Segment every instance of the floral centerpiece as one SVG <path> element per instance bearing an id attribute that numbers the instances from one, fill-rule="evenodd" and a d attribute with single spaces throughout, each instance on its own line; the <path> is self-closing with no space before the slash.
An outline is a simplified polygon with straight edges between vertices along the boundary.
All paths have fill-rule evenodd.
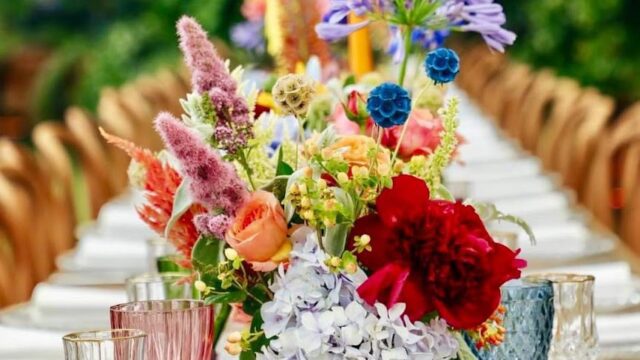
<path id="1" fill-rule="evenodd" d="M 103 132 L 107 140 L 126 150 L 133 159 L 130 169 L 131 185 L 145 192 L 146 200 L 138 209 L 140 215 L 153 229 L 173 243 L 182 255 L 181 264 L 191 269 L 193 282 L 208 303 L 216 304 L 216 342 L 233 308 L 250 319 L 246 331 L 231 333 L 226 339 L 225 350 L 244 359 L 437 359 L 474 358 L 464 338 L 481 347 L 499 344 L 505 332 L 501 325 L 500 286 L 509 280 L 518 278 L 525 263 L 516 252 L 492 239 L 484 222 L 497 219 L 521 221 L 498 212 L 495 208 L 452 199 L 440 178 L 462 138 L 456 134 L 458 99 L 443 100 L 441 84 L 453 81 L 460 68 L 456 52 L 438 47 L 426 56 L 419 84 L 408 90 L 403 85 L 413 42 L 434 41 L 450 30 L 479 31 L 496 50 L 513 41 L 513 35 L 501 27 L 505 20 L 500 6 L 490 0 L 464 1 L 333 1 L 328 2 L 328 12 L 316 29 L 321 38 L 336 39 L 375 21 L 387 22 L 406 39 L 403 43 L 399 81 L 383 82 L 381 73 L 347 80 L 313 78 L 301 73 L 282 75 L 274 85 L 259 90 L 248 81 L 241 66 L 231 71 L 228 63 L 220 59 L 200 25 L 186 16 L 177 23 L 180 45 L 192 74 L 193 91 L 182 102 L 185 111 L 181 119 L 162 112 L 154 121 L 167 149 L 157 154 Z M 344 22 L 350 11 L 365 21 L 354 24 Z M 257 97 L 269 98 L 271 106 L 256 106 Z M 425 101 L 426 92 L 438 95 Z"/>

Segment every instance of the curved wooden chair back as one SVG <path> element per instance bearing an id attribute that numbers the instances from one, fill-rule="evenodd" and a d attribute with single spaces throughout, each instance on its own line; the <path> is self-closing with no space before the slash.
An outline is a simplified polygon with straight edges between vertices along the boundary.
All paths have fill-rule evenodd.
<path id="1" fill-rule="evenodd" d="M 563 178 L 565 185 L 576 190 L 581 201 L 583 197 L 583 186 L 589 163 L 593 156 L 598 139 L 604 131 L 614 111 L 615 104 L 613 100 L 594 91 L 587 90 L 580 99 L 576 107 L 574 117 L 569 121 L 565 125 L 556 148 L 557 159 L 556 168 Z"/>
<path id="2" fill-rule="evenodd" d="M 104 144 L 100 136 L 95 122 L 91 119 L 89 114 L 81 108 L 75 107 L 69 107 L 65 113 L 65 122 L 74 139 L 74 143 L 86 159 L 83 163 L 84 171 L 86 175 L 87 187 L 89 191 L 90 201 L 92 208 L 92 214 L 95 218 L 101 206 L 116 194 L 114 183 L 116 180 L 113 176 L 115 169 L 111 165 Z"/>
<path id="3" fill-rule="evenodd" d="M 528 92 L 535 78 L 534 74 L 531 74 L 524 78 L 516 79 L 505 89 L 503 110 L 502 111 L 502 115 L 499 120 L 499 124 L 507 133 L 513 137 L 516 135 L 515 130 L 521 121 L 521 109 L 526 98 Z"/>
<path id="4" fill-rule="evenodd" d="M 13 275 L 15 266 L 12 251 L 8 237 L 4 230 L 5 226 L 3 224 L 6 222 L 3 220 L 4 214 L 0 213 L 0 309 L 16 302 L 15 297 L 15 292 L 12 285 L 15 281 Z"/>
<path id="5" fill-rule="evenodd" d="M 549 118 L 541 129 L 534 152 L 540 157 L 545 168 L 551 168 L 551 163 L 555 155 L 553 152 L 553 145 L 556 144 L 561 134 L 566 121 L 570 120 L 577 101 L 582 94 L 582 91 L 578 83 L 574 80 L 566 78 L 562 78 L 558 80 L 554 93 L 553 105 Z"/>
<path id="6" fill-rule="evenodd" d="M 138 142 L 138 130 L 139 126 L 136 119 L 121 103 L 118 91 L 113 88 L 107 87 L 102 89 L 97 107 L 97 113 L 100 125 L 110 129 L 114 134 L 120 137 L 134 142 Z"/>
<path id="7" fill-rule="evenodd" d="M 487 84 L 480 98 L 480 103 L 487 114 L 489 114 L 494 121 L 499 121 L 503 113 L 506 97 L 517 84 L 530 76 L 530 68 L 526 65 L 518 63 L 511 63 Z"/>
<path id="8" fill-rule="evenodd" d="M 177 106 L 173 105 L 173 100 L 166 90 L 162 88 L 159 81 L 154 77 L 150 75 L 143 75 L 134 80 L 134 85 L 140 94 L 144 96 L 151 105 L 155 114 L 162 111 L 167 111 L 175 114 L 174 112 Z"/>
<path id="9" fill-rule="evenodd" d="M 31 291 L 36 282 L 33 270 L 33 261 L 31 257 L 30 239 L 31 221 L 33 214 L 34 207 L 29 195 L 24 189 L 5 176 L 5 171 L 0 171 L 0 232 L 5 236 L 14 260 L 12 271 L 11 288 L 13 295 L 10 301 L 15 302 L 25 301 L 29 299 Z"/>
<path id="10" fill-rule="evenodd" d="M 468 92 L 472 98 L 477 99 L 481 97 L 483 90 L 489 81 L 490 80 L 499 75 L 506 65 L 506 62 L 503 55 L 493 53 L 486 51 L 484 56 L 479 59 L 476 63 L 470 65 L 468 69 L 461 71 L 467 71 L 473 74 L 468 85 Z"/>
<path id="11" fill-rule="evenodd" d="M 518 127 L 514 132 L 521 142 L 523 147 L 527 150 L 533 152 L 535 148 L 542 129 L 545 125 L 550 116 L 551 108 L 552 107 L 555 93 L 554 89 L 557 85 L 557 79 L 550 71 L 542 70 L 537 74 L 527 95 L 523 102 L 521 113 L 521 122 Z"/>
<path id="12" fill-rule="evenodd" d="M 583 203 L 603 224 L 612 228 L 614 227 L 614 219 L 612 210 L 614 206 L 623 206 L 615 203 L 623 200 L 614 198 L 618 195 L 616 188 L 620 187 L 624 189 L 621 194 L 629 194 L 632 187 L 638 177 L 637 169 L 630 165 L 620 168 L 618 158 L 630 144 L 640 138 L 640 101 L 625 111 L 601 137 L 596 149 L 593 161 L 585 182 Z M 630 156 L 626 162 L 632 161 Z M 617 175 L 622 171 L 622 175 Z"/>
<path id="13" fill-rule="evenodd" d="M 190 92 L 190 87 L 185 86 L 184 82 L 180 78 L 178 74 L 166 68 L 161 70 L 154 76 L 160 87 L 165 93 L 169 101 L 169 111 L 178 117 L 182 112 L 182 107 L 179 101 L 180 99 L 185 97 L 188 92 Z"/>
<path id="14" fill-rule="evenodd" d="M 636 253 L 640 255 L 640 161 L 640 137 L 629 148 L 624 164 L 624 173 L 629 174 L 628 179 L 623 179 L 623 193 L 625 196 L 624 206 L 621 213 L 620 230 L 621 236 Z M 636 176 L 632 180 L 631 176 Z"/>
<path id="15" fill-rule="evenodd" d="M 154 121 L 156 113 L 152 105 L 146 97 L 139 91 L 137 87 L 132 84 L 127 84 L 119 89 L 119 94 L 121 102 L 130 112 L 136 119 L 136 121 L 139 125 L 139 133 L 137 137 L 140 138 L 140 146 L 156 151 L 161 150 L 163 145 L 161 139 L 154 128 Z"/>

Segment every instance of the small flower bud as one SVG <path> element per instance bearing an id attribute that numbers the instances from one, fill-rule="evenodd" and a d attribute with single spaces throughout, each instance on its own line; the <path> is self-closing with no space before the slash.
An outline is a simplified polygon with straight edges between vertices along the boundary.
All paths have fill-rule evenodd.
<path id="1" fill-rule="evenodd" d="M 388 175 L 390 171 L 390 166 L 387 164 L 379 164 L 377 168 L 380 175 Z"/>
<path id="2" fill-rule="evenodd" d="M 227 353 L 233 356 L 239 355 L 242 351 L 242 348 L 240 344 L 236 343 L 227 343 L 225 346 L 225 351 L 226 349 Z"/>
<path id="3" fill-rule="evenodd" d="M 307 167 L 303 169 L 303 175 L 306 177 L 310 178 L 313 174 L 313 172 L 311 168 L 309 167 Z"/>
<path id="4" fill-rule="evenodd" d="M 227 338 L 227 342 L 232 343 L 239 343 L 242 339 L 242 335 L 239 331 L 235 331 L 231 333 L 230 333 L 228 337 Z"/>
<path id="5" fill-rule="evenodd" d="M 306 208 L 310 206 L 311 204 L 311 202 L 309 198 L 307 197 L 303 197 L 300 203 L 302 207 Z"/>
<path id="6" fill-rule="evenodd" d="M 358 242 L 360 245 L 365 246 L 369 244 L 371 240 L 370 236 L 366 234 L 359 236 L 359 240 Z"/>
<path id="7" fill-rule="evenodd" d="M 307 188 L 306 184 L 302 183 L 303 184 L 299 184 L 298 187 L 300 194 L 305 195 L 307 194 Z"/>
<path id="8" fill-rule="evenodd" d="M 329 265 L 333 267 L 339 267 L 341 263 L 341 259 L 337 257 L 333 256 L 329 261 Z"/>
<path id="9" fill-rule="evenodd" d="M 207 286 L 203 281 L 199 280 L 197 280 L 196 282 L 195 280 L 194 287 L 195 287 L 197 291 L 201 292 L 205 292 L 207 290 Z"/>
<path id="10" fill-rule="evenodd" d="M 304 219 L 309 220 L 313 220 L 314 218 L 314 214 L 312 210 L 305 210 L 307 211 L 303 211 L 302 214 L 301 214 Z"/>
<path id="11" fill-rule="evenodd" d="M 326 181 L 324 179 L 320 179 L 317 181 L 318 189 L 322 190 L 326 189 L 328 185 Z"/>
<path id="12" fill-rule="evenodd" d="M 238 257 L 238 254 L 236 250 L 232 248 L 226 248 L 224 251 L 225 257 L 229 260 L 233 261 L 234 260 Z"/>
<path id="13" fill-rule="evenodd" d="M 337 174 L 337 179 L 339 183 L 344 183 L 349 181 L 348 175 L 345 173 L 343 172 L 341 172 Z"/>
<path id="14" fill-rule="evenodd" d="M 358 267 L 356 263 L 355 263 L 352 262 L 345 265 L 345 269 L 347 273 L 353 274 L 357 271 Z"/>

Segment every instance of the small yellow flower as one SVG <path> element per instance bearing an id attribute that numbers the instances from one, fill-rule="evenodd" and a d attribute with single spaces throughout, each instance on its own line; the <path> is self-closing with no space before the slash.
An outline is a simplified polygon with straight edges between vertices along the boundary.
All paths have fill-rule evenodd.
<path id="1" fill-rule="evenodd" d="M 371 240 L 370 236 L 366 234 L 359 236 L 359 244 L 363 246 L 365 246 L 369 244 Z"/>
<path id="2" fill-rule="evenodd" d="M 318 188 L 319 190 L 323 190 L 327 188 L 328 184 L 327 183 L 324 179 L 319 179 L 317 182 Z"/>
<path id="3" fill-rule="evenodd" d="M 310 206 L 311 204 L 311 202 L 309 198 L 307 197 L 303 197 L 300 203 L 302 207 L 306 208 Z"/>
<path id="4" fill-rule="evenodd" d="M 203 281 L 199 280 L 197 280 L 196 282 L 195 280 L 194 286 L 196 289 L 198 291 L 202 293 L 206 291 L 207 290 L 207 286 Z"/>
<path id="5" fill-rule="evenodd" d="M 349 179 L 346 173 L 342 172 L 341 172 L 337 174 L 337 179 L 339 183 L 345 183 L 349 181 Z"/>
<path id="6" fill-rule="evenodd" d="M 345 265 L 345 269 L 348 273 L 353 274 L 357 271 L 358 267 L 356 263 L 349 263 Z"/>
<path id="7" fill-rule="evenodd" d="M 307 188 L 306 184 L 302 183 L 298 185 L 298 187 L 300 194 L 305 195 L 307 194 Z"/>
<path id="8" fill-rule="evenodd" d="M 233 261 L 234 260 L 238 257 L 238 254 L 236 250 L 232 248 L 226 248 L 224 251 L 225 257 L 229 260 Z"/>
<path id="9" fill-rule="evenodd" d="M 313 220 L 315 216 L 312 210 L 305 210 L 307 211 L 303 211 L 301 215 L 304 219 L 311 220 Z"/>
<path id="10" fill-rule="evenodd" d="M 329 265 L 333 267 L 339 267 L 341 263 L 341 259 L 337 257 L 333 256 L 329 261 Z"/>

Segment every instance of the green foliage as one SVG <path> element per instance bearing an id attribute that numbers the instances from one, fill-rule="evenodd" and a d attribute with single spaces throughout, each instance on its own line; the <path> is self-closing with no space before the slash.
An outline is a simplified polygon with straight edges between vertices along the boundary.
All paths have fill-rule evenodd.
<path id="1" fill-rule="evenodd" d="M 458 125 L 457 120 L 459 100 L 453 96 L 449 101 L 442 114 L 443 120 L 443 132 L 441 135 L 441 142 L 432 154 L 428 157 L 428 168 L 426 181 L 430 189 L 440 188 L 441 180 L 441 175 L 446 166 L 450 163 L 451 157 L 456 148 L 457 143 L 456 132 Z"/>
<path id="2" fill-rule="evenodd" d="M 34 115 L 37 120 L 61 118 L 63 110 L 71 103 L 95 110 L 101 87 L 107 86 L 118 86 L 142 73 L 151 72 L 162 66 L 175 66 L 180 58 L 176 45 L 175 23 L 182 14 L 195 16 L 198 20 L 213 37 L 228 39 L 228 30 L 233 23 L 241 19 L 239 8 L 242 2 L 234 0 L 121 0 L 99 1 L 54 0 L 50 1 L 21 0 L 17 1 L 0 1 L 0 58 L 26 45 L 30 44 L 54 50 L 51 66 L 46 66 L 40 74 L 36 91 L 38 96 L 34 101 Z"/>
<path id="3" fill-rule="evenodd" d="M 519 36 L 513 47 L 508 50 L 509 54 L 536 67 L 550 67 L 556 70 L 558 74 L 575 78 L 585 85 L 592 85 L 607 93 L 617 97 L 625 103 L 640 98 L 640 69 L 638 65 L 640 50 L 635 41 L 640 31 L 640 24 L 637 20 L 637 16 L 640 12 L 640 3 L 636 0 L 573 0 L 569 1 L 555 0 L 502 0 L 508 20 L 508 28 L 513 29 Z"/>

